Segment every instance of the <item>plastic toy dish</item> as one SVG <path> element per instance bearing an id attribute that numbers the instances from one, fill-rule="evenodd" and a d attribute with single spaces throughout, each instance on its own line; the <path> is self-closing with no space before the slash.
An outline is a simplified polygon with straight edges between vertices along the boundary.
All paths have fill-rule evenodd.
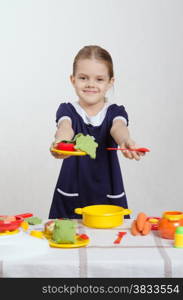
<path id="1" fill-rule="evenodd" d="M 56 153 L 61 154 L 75 156 L 82 156 L 87 155 L 87 153 L 82 151 L 72 151 L 60 150 L 55 148 L 51 148 L 51 151 Z"/>
<path id="2" fill-rule="evenodd" d="M 24 213 L 26 214 L 21 214 L 13 216 L 11 216 L 15 219 L 14 220 L 8 219 L 10 220 L 7 220 L 8 216 L 0 216 L 0 218 L 5 218 L 4 220 L 0 220 L 0 232 L 11 231 L 18 229 L 23 221 L 24 221 L 24 219 L 30 216 L 32 216 L 32 214 L 30 213 Z"/>
<path id="3" fill-rule="evenodd" d="M 79 235 L 76 235 L 76 241 L 75 243 L 67 244 L 62 244 L 56 243 L 52 240 L 48 240 L 50 247 L 61 248 L 75 248 L 84 247 L 88 245 L 90 241 L 90 239 L 83 238 Z"/>
<path id="4" fill-rule="evenodd" d="M 4 236 L 17 234 L 21 232 L 17 229 L 14 229 L 16 230 L 8 231 L 0 232 L 0 236 Z"/>
<path id="5" fill-rule="evenodd" d="M 13 221 L 6 222 L 2 220 L 1 222 L 0 220 L 0 232 L 11 231 L 16 230 L 19 226 L 20 228 L 20 225 L 23 220 L 23 218 L 19 216 L 15 216 L 15 220 Z"/>

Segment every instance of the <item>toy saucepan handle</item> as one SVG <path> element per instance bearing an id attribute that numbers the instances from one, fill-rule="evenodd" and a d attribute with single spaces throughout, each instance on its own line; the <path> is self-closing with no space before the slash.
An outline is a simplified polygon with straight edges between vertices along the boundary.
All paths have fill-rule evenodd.
<path id="1" fill-rule="evenodd" d="M 127 215 L 132 213 L 133 212 L 129 209 L 124 209 L 122 213 L 123 215 Z"/>
<path id="2" fill-rule="evenodd" d="M 77 208 L 73 211 L 77 214 L 78 214 L 82 215 L 83 213 L 83 209 L 81 208 Z"/>

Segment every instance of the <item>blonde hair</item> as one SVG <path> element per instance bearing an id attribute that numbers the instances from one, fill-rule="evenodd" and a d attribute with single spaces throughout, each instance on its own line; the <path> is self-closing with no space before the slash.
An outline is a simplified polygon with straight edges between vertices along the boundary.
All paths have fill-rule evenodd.
<path id="1" fill-rule="evenodd" d="M 77 54 L 74 59 L 73 66 L 73 76 L 75 75 L 78 61 L 82 59 L 93 59 L 99 60 L 105 63 L 108 69 L 109 76 L 110 80 L 113 76 L 114 77 L 113 67 L 113 63 L 112 58 L 108 51 L 104 49 L 99 46 L 95 45 L 88 45 L 90 46 L 86 46 L 79 50 L 79 51 Z"/>

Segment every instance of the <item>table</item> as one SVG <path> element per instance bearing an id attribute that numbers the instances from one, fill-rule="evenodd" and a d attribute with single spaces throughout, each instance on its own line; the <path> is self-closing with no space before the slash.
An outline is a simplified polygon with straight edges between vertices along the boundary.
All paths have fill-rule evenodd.
<path id="1" fill-rule="evenodd" d="M 12 256 L 13 251 L 11 248 L 10 255 L 5 258 L 1 258 L 1 247 L 0 250 L 0 277 L 9 277 L 13 278 L 20 277 L 30 278 L 32 277 L 39 278 L 44 277 L 53 278 L 132 278 L 150 278 L 154 277 L 157 278 L 162 277 L 166 278 L 183 277 L 183 249 L 173 247 L 173 241 L 160 238 L 157 231 L 152 231 L 146 236 L 132 236 L 130 232 L 130 227 L 132 220 L 124 220 L 124 224 L 118 227 L 111 229 L 99 229 L 89 228 L 83 225 L 81 220 L 74 220 L 77 222 L 78 232 L 87 234 L 90 238 L 90 242 L 87 247 L 69 249 L 45 247 L 43 252 L 39 251 L 37 254 L 34 246 L 34 253 L 26 256 L 22 253 L 14 259 Z M 127 233 L 123 238 L 120 244 L 113 244 L 119 231 L 126 231 Z M 39 249 L 41 243 L 48 241 L 28 236 L 33 239 L 39 240 Z M 44 225 L 35 225 L 33 229 L 41 229 Z"/>

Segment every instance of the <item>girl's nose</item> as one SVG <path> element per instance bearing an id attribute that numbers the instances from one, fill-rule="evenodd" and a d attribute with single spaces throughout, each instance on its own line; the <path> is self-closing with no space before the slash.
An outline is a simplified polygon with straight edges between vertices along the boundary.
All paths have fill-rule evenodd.
<path id="1" fill-rule="evenodd" d="M 89 87 L 94 87 L 94 81 L 92 80 L 88 80 L 87 85 Z"/>

